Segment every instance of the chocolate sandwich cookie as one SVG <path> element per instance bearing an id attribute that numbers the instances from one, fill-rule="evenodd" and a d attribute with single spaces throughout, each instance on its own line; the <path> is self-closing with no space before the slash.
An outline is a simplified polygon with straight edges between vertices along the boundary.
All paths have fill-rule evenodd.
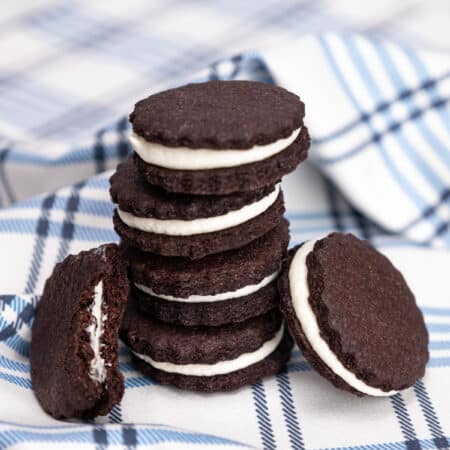
<path id="1" fill-rule="evenodd" d="M 285 330 L 279 310 L 273 310 L 266 314 L 239 324 L 224 325 L 220 327 L 188 327 L 166 324 L 139 313 L 135 302 L 132 298 L 128 303 L 121 329 L 121 337 L 133 352 L 135 363 L 140 370 L 162 384 L 168 384 L 184 389 L 209 392 L 233 390 L 247 384 L 252 383 L 263 377 L 278 373 L 289 358 L 292 345 L 292 341 Z"/>
<path id="2" fill-rule="evenodd" d="M 124 390 L 123 378 L 118 367 L 118 333 L 128 294 L 128 286 L 126 265 L 115 244 L 109 244 L 96 249 L 69 256 L 62 262 L 57 265 L 45 285 L 43 293 L 38 305 L 35 320 L 33 325 L 30 357 L 32 385 L 36 396 L 45 411 L 56 418 L 91 418 L 98 415 L 105 415 L 121 400 Z"/>
<path id="3" fill-rule="evenodd" d="M 197 259 L 213 253 L 217 253 L 244 246 L 274 228 L 280 221 L 284 212 L 283 197 L 279 184 L 243 193 L 225 196 L 197 196 L 168 193 L 160 188 L 150 185 L 141 178 L 132 160 L 130 159 L 118 166 L 116 173 L 111 177 L 111 197 L 118 206 L 114 215 L 114 227 L 122 239 L 143 250 L 167 256 L 180 256 Z"/>
<path id="4" fill-rule="evenodd" d="M 281 307 L 289 329 L 304 355 L 318 372 L 336 386 L 358 395 L 389 396 L 411 386 L 423 376 L 428 358 L 428 336 L 423 317 L 415 302 L 414 297 L 401 274 L 390 261 L 367 243 L 350 234 L 333 233 L 322 239 L 309 241 L 291 250 L 288 260 L 279 281 Z"/>
<path id="5" fill-rule="evenodd" d="M 140 171 L 149 183 L 160 186 L 171 192 L 204 195 L 221 195 L 245 191 L 252 191 L 277 183 L 283 176 L 292 171 L 307 157 L 309 142 L 308 132 L 303 123 L 304 105 L 297 96 L 281 88 L 264 83 L 248 81 L 211 81 L 204 83 L 191 84 L 153 95 L 137 103 L 130 117 L 133 130 L 130 141 L 135 151 L 135 160 Z"/>
<path id="6" fill-rule="evenodd" d="M 140 310 L 152 315 L 161 321 L 189 326 L 201 325 L 216 326 L 226 323 L 241 322 L 264 313 L 278 306 L 279 298 L 276 281 L 289 240 L 288 223 L 284 218 L 280 225 L 243 248 L 209 256 L 196 261 L 189 261 L 183 258 L 169 258 L 142 252 L 122 244 L 122 249 L 129 262 L 131 280 L 133 284 L 133 294 L 139 305 Z"/>

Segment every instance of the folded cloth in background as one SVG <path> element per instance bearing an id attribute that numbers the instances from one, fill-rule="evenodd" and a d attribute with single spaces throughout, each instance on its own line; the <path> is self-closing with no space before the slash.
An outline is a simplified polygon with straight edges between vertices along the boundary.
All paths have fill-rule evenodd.
<path id="1" fill-rule="evenodd" d="M 326 34 L 319 36 L 305 36 L 276 51 L 268 51 L 261 55 L 244 54 L 215 64 L 206 72 L 198 75 L 197 80 L 244 78 L 277 83 L 302 96 L 307 108 L 307 122 L 313 141 L 311 160 L 322 173 L 335 183 L 353 206 L 383 228 L 419 243 L 450 247 L 450 57 L 436 53 L 416 51 L 388 42 L 367 39 L 353 35 Z M 42 148 L 25 150 L 13 147 L 3 153 L 1 192 L 7 199 L 30 194 L 43 179 L 56 180 L 77 179 L 112 167 L 130 151 L 126 136 L 128 128 L 127 118 L 122 118 L 111 126 L 98 131 L 95 136 L 75 145 L 43 141 L 32 144 Z"/>
<path id="2" fill-rule="evenodd" d="M 290 47 L 267 55 L 265 59 L 277 83 L 301 94 L 307 108 L 308 125 L 315 144 L 310 158 L 322 172 L 331 179 L 355 207 L 387 230 L 401 234 L 414 241 L 449 247 L 450 240 L 450 55 L 416 51 L 387 42 L 370 40 L 351 35 L 326 34 L 321 36 L 307 37 L 300 39 Z"/>
<path id="3" fill-rule="evenodd" d="M 268 448 L 445 448 L 450 444 L 450 312 L 448 270 L 450 266 L 449 194 L 450 182 L 450 146 L 448 98 L 450 87 L 450 59 L 352 35 L 329 34 L 305 37 L 275 53 L 244 54 L 216 64 L 194 76 L 194 80 L 246 78 L 278 83 L 299 92 L 306 104 L 308 125 L 315 141 L 311 150 L 311 164 L 305 164 L 283 182 L 293 244 L 334 230 L 349 231 L 369 240 L 403 270 L 424 312 L 430 335 L 431 357 L 426 377 L 412 389 L 388 399 L 358 399 L 334 389 L 313 372 L 297 349 L 285 373 L 231 394 L 204 395 L 180 392 L 154 384 L 133 370 L 127 350 L 121 352 L 121 366 L 126 378 L 126 393 L 122 403 L 107 416 L 92 424 L 70 424 L 56 421 L 42 413 L 30 390 L 28 351 L 34 308 L 45 281 L 57 261 L 74 252 L 117 239 L 111 224 L 112 205 L 108 196 L 108 172 L 58 191 L 23 201 L 0 211 L 0 275 L 0 399 L 0 447 L 70 446 L 92 448 L 110 447 L 197 448 L 250 446 Z M 12 192 L 16 182 L 39 168 L 39 177 L 54 177 L 65 172 L 87 173 L 110 167 L 128 153 L 126 119 L 121 118 L 83 145 L 36 153 L 11 149 L 3 166 L 3 180 Z"/>

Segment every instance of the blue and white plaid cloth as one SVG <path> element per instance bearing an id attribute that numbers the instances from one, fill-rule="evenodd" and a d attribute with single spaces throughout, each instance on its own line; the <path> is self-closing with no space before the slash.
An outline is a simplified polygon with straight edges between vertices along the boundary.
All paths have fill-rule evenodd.
<path id="1" fill-rule="evenodd" d="M 449 119 L 450 53 L 423 52 L 372 37 L 380 33 L 393 38 L 398 27 L 384 23 L 385 34 L 373 29 L 387 19 L 373 12 L 372 22 L 364 24 L 372 38 L 340 33 L 322 33 L 298 38 L 297 28 L 309 32 L 317 21 L 347 30 L 343 19 L 317 5 L 324 2 L 277 3 L 266 0 L 252 6 L 240 5 L 249 36 L 256 36 L 249 47 L 265 49 L 259 53 L 242 53 L 201 69 L 223 50 L 232 51 L 236 42 L 246 39 L 246 30 L 232 27 L 237 22 L 229 2 L 206 6 L 196 2 L 140 2 L 140 15 L 125 2 L 55 4 L 49 0 L 33 12 L 21 11 L 0 26 L 2 57 L 0 83 L 0 196 L 5 206 L 0 214 L 0 448 L 108 448 L 197 449 L 201 448 L 392 449 L 448 448 L 450 440 L 450 193 L 450 123 Z M 133 369 L 127 349 L 121 349 L 121 366 L 127 389 L 122 403 L 107 416 L 88 424 L 57 422 L 42 412 L 31 391 L 28 355 L 31 323 L 40 292 L 55 263 L 67 255 L 117 238 L 111 226 L 112 205 L 108 193 L 108 170 L 128 154 L 126 114 L 135 100 L 165 86 L 216 78 L 225 79 L 241 78 L 275 82 L 300 93 L 307 106 L 306 119 L 314 141 L 310 160 L 283 181 L 293 244 L 335 230 L 351 232 L 371 241 L 403 271 L 424 313 L 430 336 L 430 360 L 426 376 L 415 387 L 389 399 L 355 398 L 332 387 L 313 371 L 297 349 L 285 372 L 234 393 L 207 395 L 183 392 L 155 384 Z M 173 39 L 158 40 L 158 25 L 182 16 L 189 27 L 172 27 Z M 150 31 L 144 26 L 146 17 L 156 18 Z M 11 48 L 23 50 L 21 65 Z M 406 17 L 408 1 L 397 9 Z M 264 38 L 277 47 L 266 50 Z M 46 189 L 48 193 L 18 201 Z M 149 44 L 157 49 L 145 54 Z"/>

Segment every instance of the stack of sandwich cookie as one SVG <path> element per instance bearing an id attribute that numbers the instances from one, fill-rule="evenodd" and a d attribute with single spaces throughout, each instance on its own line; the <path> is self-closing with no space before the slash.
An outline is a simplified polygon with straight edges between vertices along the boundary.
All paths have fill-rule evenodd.
<path id="1" fill-rule="evenodd" d="M 218 327 L 197 326 L 189 327 L 164 323 L 150 317 L 143 316 L 138 309 L 135 300 L 131 299 L 128 304 L 122 326 L 121 337 L 133 352 L 135 363 L 140 370 L 162 384 L 168 384 L 184 389 L 209 392 L 231 390 L 256 381 L 262 377 L 277 374 L 289 358 L 292 342 L 290 336 L 285 330 L 280 311 L 274 308 L 267 313 L 250 319 L 243 323 L 225 325 Z"/>
<path id="2" fill-rule="evenodd" d="M 280 263 L 287 247 L 289 238 L 287 221 L 283 219 L 281 223 L 275 228 L 246 246 L 239 249 L 212 255 L 187 263 L 186 259 L 178 257 L 164 257 L 143 252 L 122 243 L 123 251 L 130 263 L 130 277 L 133 283 L 132 291 L 142 312 L 148 313 L 162 321 L 187 326 L 195 326 L 199 325 L 216 326 L 228 323 L 242 322 L 252 317 L 265 313 L 274 308 L 278 307 L 279 299 L 276 283 L 280 270 Z"/>
<path id="3" fill-rule="evenodd" d="M 122 339 L 132 348 L 135 362 L 141 370 L 161 382 L 182 388 L 209 391 L 234 389 L 280 370 L 289 357 L 292 342 L 285 334 L 279 310 L 279 296 L 276 284 L 289 239 L 288 222 L 283 218 L 284 204 L 280 180 L 306 158 L 309 144 L 308 130 L 303 126 L 304 106 L 298 97 L 280 88 L 257 82 L 214 82 L 189 85 L 154 95 L 137 103 L 130 117 L 133 129 L 130 139 L 135 153 L 118 167 L 111 179 L 111 198 L 117 205 L 113 221 L 122 241 L 120 247 L 129 264 L 131 295 L 121 332 Z"/>
<path id="4" fill-rule="evenodd" d="M 160 188 L 149 184 L 140 176 L 132 158 L 120 165 L 111 179 L 111 197 L 118 205 L 113 219 L 116 230 L 123 240 L 142 250 L 166 256 L 180 256 L 194 259 L 244 246 L 268 232 L 280 222 L 284 211 L 283 196 L 279 184 L 237 194 L 217 196 L 198 196 L 168 193 Z"/>

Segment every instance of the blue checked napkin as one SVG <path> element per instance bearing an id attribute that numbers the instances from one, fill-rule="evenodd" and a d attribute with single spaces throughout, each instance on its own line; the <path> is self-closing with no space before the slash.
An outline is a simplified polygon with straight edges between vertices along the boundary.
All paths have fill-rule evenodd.
<path id="1" fill-rule="evenodd" d="M 306 120 L 314 140 L 310 160 L 283 181 L 293 244 L 335 230 L 351 232 L 369 240 L 402 270 L 424 313 L 430 336 L 430 360 L 425 378 L 408 390 L 389 398 L 357 398 L 337 390 L 316 374 L 296 348 L 285 372 L 233 393 L 206 395 L 182 392 L 155 384 L 132 369 L 128 350 L 121 348 L 121 369 L 125 376 L 126 392 L 122 402 L 107 416 L 90 423 L 57 422 L 43 413 L 33 396 L 30 383 L 28 354 L 33 311 L 44 283 L 56 261 L 78 251 L 117 239 L 111 224 L 112 205 L 108 196 L 109 171 L 50 193 L 18 202 L 0 211 L 0 448 L 122 448 L 191 449 L 203 448 L 390 449 L 449 448 L 450 436 L 450 288 L 448 272 L 450 265 L 449 197 L 450 181 L 450 142 L 449 123 L 450 59 L 444 55 L 415 51 L 382 41 L 334 33 L 304 37 L 278 49 L 257 54 L 246 53 L 218 62 L 192 76 L 193 80 L 245 78 L 277 83 L 300 93 L 307 106 Z M 0 167 L 0 193 L 5 203 L 65 181 L 85 179 L 89 175 L 109 169 L 128 154 L 126 118 L 121 118 L 88 137 L 69 133 L 66 141 L 59 136 L 30 138 L 28 131 L 15 139 L 5 140 Z"/>

